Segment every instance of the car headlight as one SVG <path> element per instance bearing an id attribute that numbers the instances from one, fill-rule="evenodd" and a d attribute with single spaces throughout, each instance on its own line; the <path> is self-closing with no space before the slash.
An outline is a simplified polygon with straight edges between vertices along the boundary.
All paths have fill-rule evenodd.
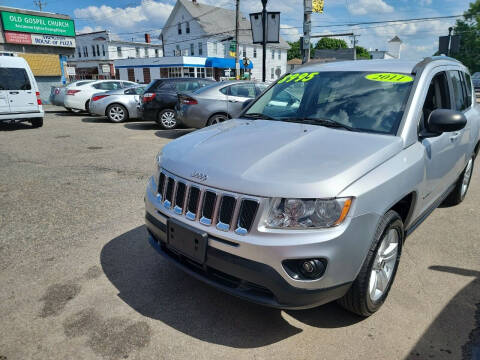
<path id="1" fill-rule="evenodd" d="M 286 229 L 328 228 L 340 225 L 345 219 L 350 209 L 352 202 L 352 198 L 324 199 L 290 199 L 278 198 L 273 200 L 266 222 L 267 228 Z"/>

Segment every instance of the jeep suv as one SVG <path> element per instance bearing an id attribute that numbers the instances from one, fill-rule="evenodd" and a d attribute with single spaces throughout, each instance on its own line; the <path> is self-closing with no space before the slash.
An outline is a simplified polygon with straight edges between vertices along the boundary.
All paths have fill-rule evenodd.
<path id="1" fill-rule="evenodd" d="M 405 240 L 439 204 L 457 205 L 464 200 L 469 186 L 475 158 L 479 150 L 479 109 L 475 106 L 473 88 L 467 68 L 455 60 L 445 57 L 436 57 L 417 62 L 393 60 L 376 60 L 307 65 L 282 78 L 245 109 L 240 117 L 192 133 L 167 144 L 155 159 L 155 174 L 149 181 L 146 193 L 146 221 L 151 245 L 174 264 L 191 275 L 230 294 L 267 306 L 295 309 L 313 307 L 338 299 L 342 306 L 362 316 L 369 316 L 378 310 L 385 301 L 394 280 Z"/>

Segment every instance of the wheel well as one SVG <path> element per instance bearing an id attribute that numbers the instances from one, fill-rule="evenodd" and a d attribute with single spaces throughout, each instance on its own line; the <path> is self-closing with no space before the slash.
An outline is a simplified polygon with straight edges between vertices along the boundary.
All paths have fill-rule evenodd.
<path id="1" fill-rule="evenodd" d="M 111 106 L 115 105 L 119 105 L 123 107 L 126 111 L 128 116 L 129 116 L 129 112 L 126 106 L 120 103 L 113 103 L 109 105 L 108 105 L 105 111 L 105 116 L 109 116 L 106 114 L 108 114 L 108 110 Z"/>
<path id="2" fill-rule="evenodd" d="M 392 207 L 391 210 L 393 210 L 397 212 L 400 216 L 401 217 L 404 224 L 406 226 L 411 216 L 412 211 L 414 206 L 414 202 L 416 198 L 414 193 L 412 192 L 403 198 Z"/>
<path id="3" fill-rule="evenodd" d="M 219 115 L 224 115 L 229 119 L 231 119 L 231 117 L 228 113 L 224 112 L 219 112 L 212 114 L 209 118 L 209 120 L 213 118 L 214 116 Z"/>

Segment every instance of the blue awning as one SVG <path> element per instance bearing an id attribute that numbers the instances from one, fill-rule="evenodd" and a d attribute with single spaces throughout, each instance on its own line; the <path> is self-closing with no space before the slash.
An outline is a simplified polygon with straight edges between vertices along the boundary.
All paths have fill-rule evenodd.
<path id="1" fill-rule="evenodd" d="M 205 67 L 209 67 L 226 69 L 230 68 L 231 69 L 235 69 L 235 59 L 233 58 L 228 58 L 208 57 L 205 63 Z M 241 59 L 240 62 L 240 68 L 243 69 L 245 68 Z M 253 68 L 253 64 L 251 61 L 248 67 L 246 68 L 251 69 Z"/>

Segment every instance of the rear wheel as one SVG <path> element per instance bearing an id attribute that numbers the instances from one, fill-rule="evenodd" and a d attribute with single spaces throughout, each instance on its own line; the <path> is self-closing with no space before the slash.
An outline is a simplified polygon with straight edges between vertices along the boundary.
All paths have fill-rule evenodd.
<path id="1" fill-rule="evenodd" d="M 361 316 L 368 317 L 380 309 L 387 297 L 396 274 L 398 268 L 404 237 L 404 228 L 403 223 L 399 215 L 394 211 L 390 209 L 382 218 L 377 228 L 372 245 L 367 255 L 366 259 L 358 276 L 345 296 L 338 301 L 340 305 L 348 310 Z"/>
<path id="2" fill-rule="evenodd" d="M 229 117 L 225 114 L 215 114 L 208 120 L 207 125 L 208 126 L 214 125 L 225 121 L 229 119 Z"/>
<path id="3" fill-rule="evenodd" d="M 111 104 L 107 109 L 107 116 L 110 121 L 116 123 L 120 123 L 128 120 L 129 116 L 127 109 L 122 105 L 118 104 Z"/>
<path id="4" fill-rule="evenodd" d="M 469 187 L 474 167 L 474 156 L 472 156 L 468 162 L 466 167 L 460 176 L 456 183 L 455 187 L 452 191 L 444 201 L 442 205 L 445 206 L 454 206 L 460 204 L 465 198 L 467 194 Z"/>
<path id="5" fill-rule="evenodd" d="M 43 118 L 35 118 L 37 119 L 33 119 L 29 122 L 31 122 L 33 128 L 39 128 L 43 126 Z"/>
<path id="6" fill-rule="evenodd" d="M 85 105 L 86 112 L 90 115 L 92 115 L 90 112 L 89 108 L 90 100 L 88 100 Z"/>
<path id="7" fill-rule="evenodd" d="M 176 116 L 176 112 L 174 110 L 170 109 L 167 109 L 160 111 L 157 118 L 157 122 L 163 129 L 168 130 L 175 129 L 177 126 Z"/>

